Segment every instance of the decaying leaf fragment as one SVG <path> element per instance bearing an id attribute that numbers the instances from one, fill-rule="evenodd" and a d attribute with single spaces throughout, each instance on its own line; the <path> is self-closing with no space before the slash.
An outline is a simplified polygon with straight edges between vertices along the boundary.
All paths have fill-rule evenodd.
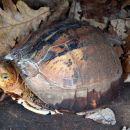
<path id="1" fill-rule="evenodd" d="M 49 7 L 42 7 L 37 10 L 34 10 L 27 6 L 23 1 L 19 0 L 16 4 L 16 5 L 11 1 L 13 0 L 3 0 L 3 9 L 0 8 L 0 55 L 6 54 L 12 48 L 13 48 L 16 42 L 16 40 L 19 41 L 23 36 L 27 36 L 32 30 L 36 30 L 41 22 L 42 21 L 46 21 L 49 15 L 50 15 L 50 11 Z"/>

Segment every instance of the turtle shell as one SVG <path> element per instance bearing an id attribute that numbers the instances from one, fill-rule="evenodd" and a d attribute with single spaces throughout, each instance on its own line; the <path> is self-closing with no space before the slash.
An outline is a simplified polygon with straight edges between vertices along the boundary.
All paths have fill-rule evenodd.
<path id="1" fill-rule="evenodd" d="M 87 108 L 94 108 L 103 103 L 111 99 L 117 93 L 119 88 L 122 71 L 121 65 L 119 59 L 117 55 L 109 44 L 107 39 L 100 30 L 82 22 L 63 22 L 44 30 L 41 34 L 31 38 L 21 47 L 13 50 L 10 54 L 5 57 L 7 59 L 13 60 L 18 68 L 22 77 L 29 89 L 30 89 L 43 101 L 48 104 L 49 104 L 58 109 L 67 109 L 76 111 L 80 111 Z"/>

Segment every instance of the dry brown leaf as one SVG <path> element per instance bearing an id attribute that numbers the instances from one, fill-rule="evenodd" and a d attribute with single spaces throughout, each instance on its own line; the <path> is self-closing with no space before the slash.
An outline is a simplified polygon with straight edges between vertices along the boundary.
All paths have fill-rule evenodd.
<path id="1" fill-rule="evenodd" d="M 50 11 L 49 7 L 42 7 L 37 10 L 34 10 L 29 7 L 22 1 L 18 1 L 16 4 L 16 5 L 11 1 L 13 0 L 3 0 L 3 9 L 0 8 L 0 55 L 2 55 L 8 53 L 11 48 L 13 48 L 17 40 L 19 41 L 23 36 L 27 36 L 30 32 L 30 31 L 35 30 L 37 29 L 41 21 L 46 21 L 49 15 L 50 15 Z"/>
<path id="2" fill-rule="evenodd" d="M 81 4 L 81 7 L 83 11 L 83 16 L 87 19 L 95 19 L 97 21 L 102 23 L 103 21 L 104 23 L 104 19 L 102 18 L 107 17 L 108 17 L 108 18 L 112 15 L 117 13 L 119 11 L 118 6 L 119 3 L 121 3 L 116 1 L 118 0 L 80 0 Z"/>
<path id="3" fill-rule="evenodd" d="M 51 23 L 55 21 L 60 20 L 62 19 L 62 21 L 64 17 L 65 19 L 65 15 L 69 8 L 69 1 L 67 0 L 57 0 L 57 4 L 56 5 L 53 9 L 53 13 L 52 14 L 48 19 L 49 23 Z"/>

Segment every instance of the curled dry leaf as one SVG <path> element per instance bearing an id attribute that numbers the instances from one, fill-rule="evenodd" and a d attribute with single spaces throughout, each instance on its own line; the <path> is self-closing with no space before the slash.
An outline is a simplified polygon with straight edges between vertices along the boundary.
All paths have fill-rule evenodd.
<path id="1" fill-rule="evenodd" d="M 27 36 L 32 30 L 36 30 L 41 22 L 42 21 L 46 21 L 48 16 L 50 15 L 50 11 L 49 7 L 42 7 L 37 10 L 34 10 L 29 7 L 22 1 L 18 1 L 16 4 L 16 5 L 11 1 L 13 0 L 3 0 L 3 9 L 0 8 L 0 55 L 2 55 L 8 53 L 10 49 L 14 47 L 17 39 L 18 42 L 23 36 Z"/>

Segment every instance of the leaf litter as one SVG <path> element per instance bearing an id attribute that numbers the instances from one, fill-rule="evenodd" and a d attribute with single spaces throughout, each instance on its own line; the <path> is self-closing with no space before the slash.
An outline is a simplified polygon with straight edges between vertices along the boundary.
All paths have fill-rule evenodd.
<path id="1" fill-rule="evenodd" d="M 38 27 L 41 21 L 41 20 L 46 21 L 48 16 L 50 15 L 50 11 L 49 7 L 42 7 L 37 11 L 30 8 L 22 1 L 18 1 L 16 5 L 10 0 L 3 0 L 3 9 L 0 8 L 0 53 L 1 55 L 6 53 L 12 48 L 15 46 L 16 40 L 18 40 L 19 41 L 21 37 L 25 37 L 24 36 L 29 34 L 31 30 L 36 30 Z"/>

